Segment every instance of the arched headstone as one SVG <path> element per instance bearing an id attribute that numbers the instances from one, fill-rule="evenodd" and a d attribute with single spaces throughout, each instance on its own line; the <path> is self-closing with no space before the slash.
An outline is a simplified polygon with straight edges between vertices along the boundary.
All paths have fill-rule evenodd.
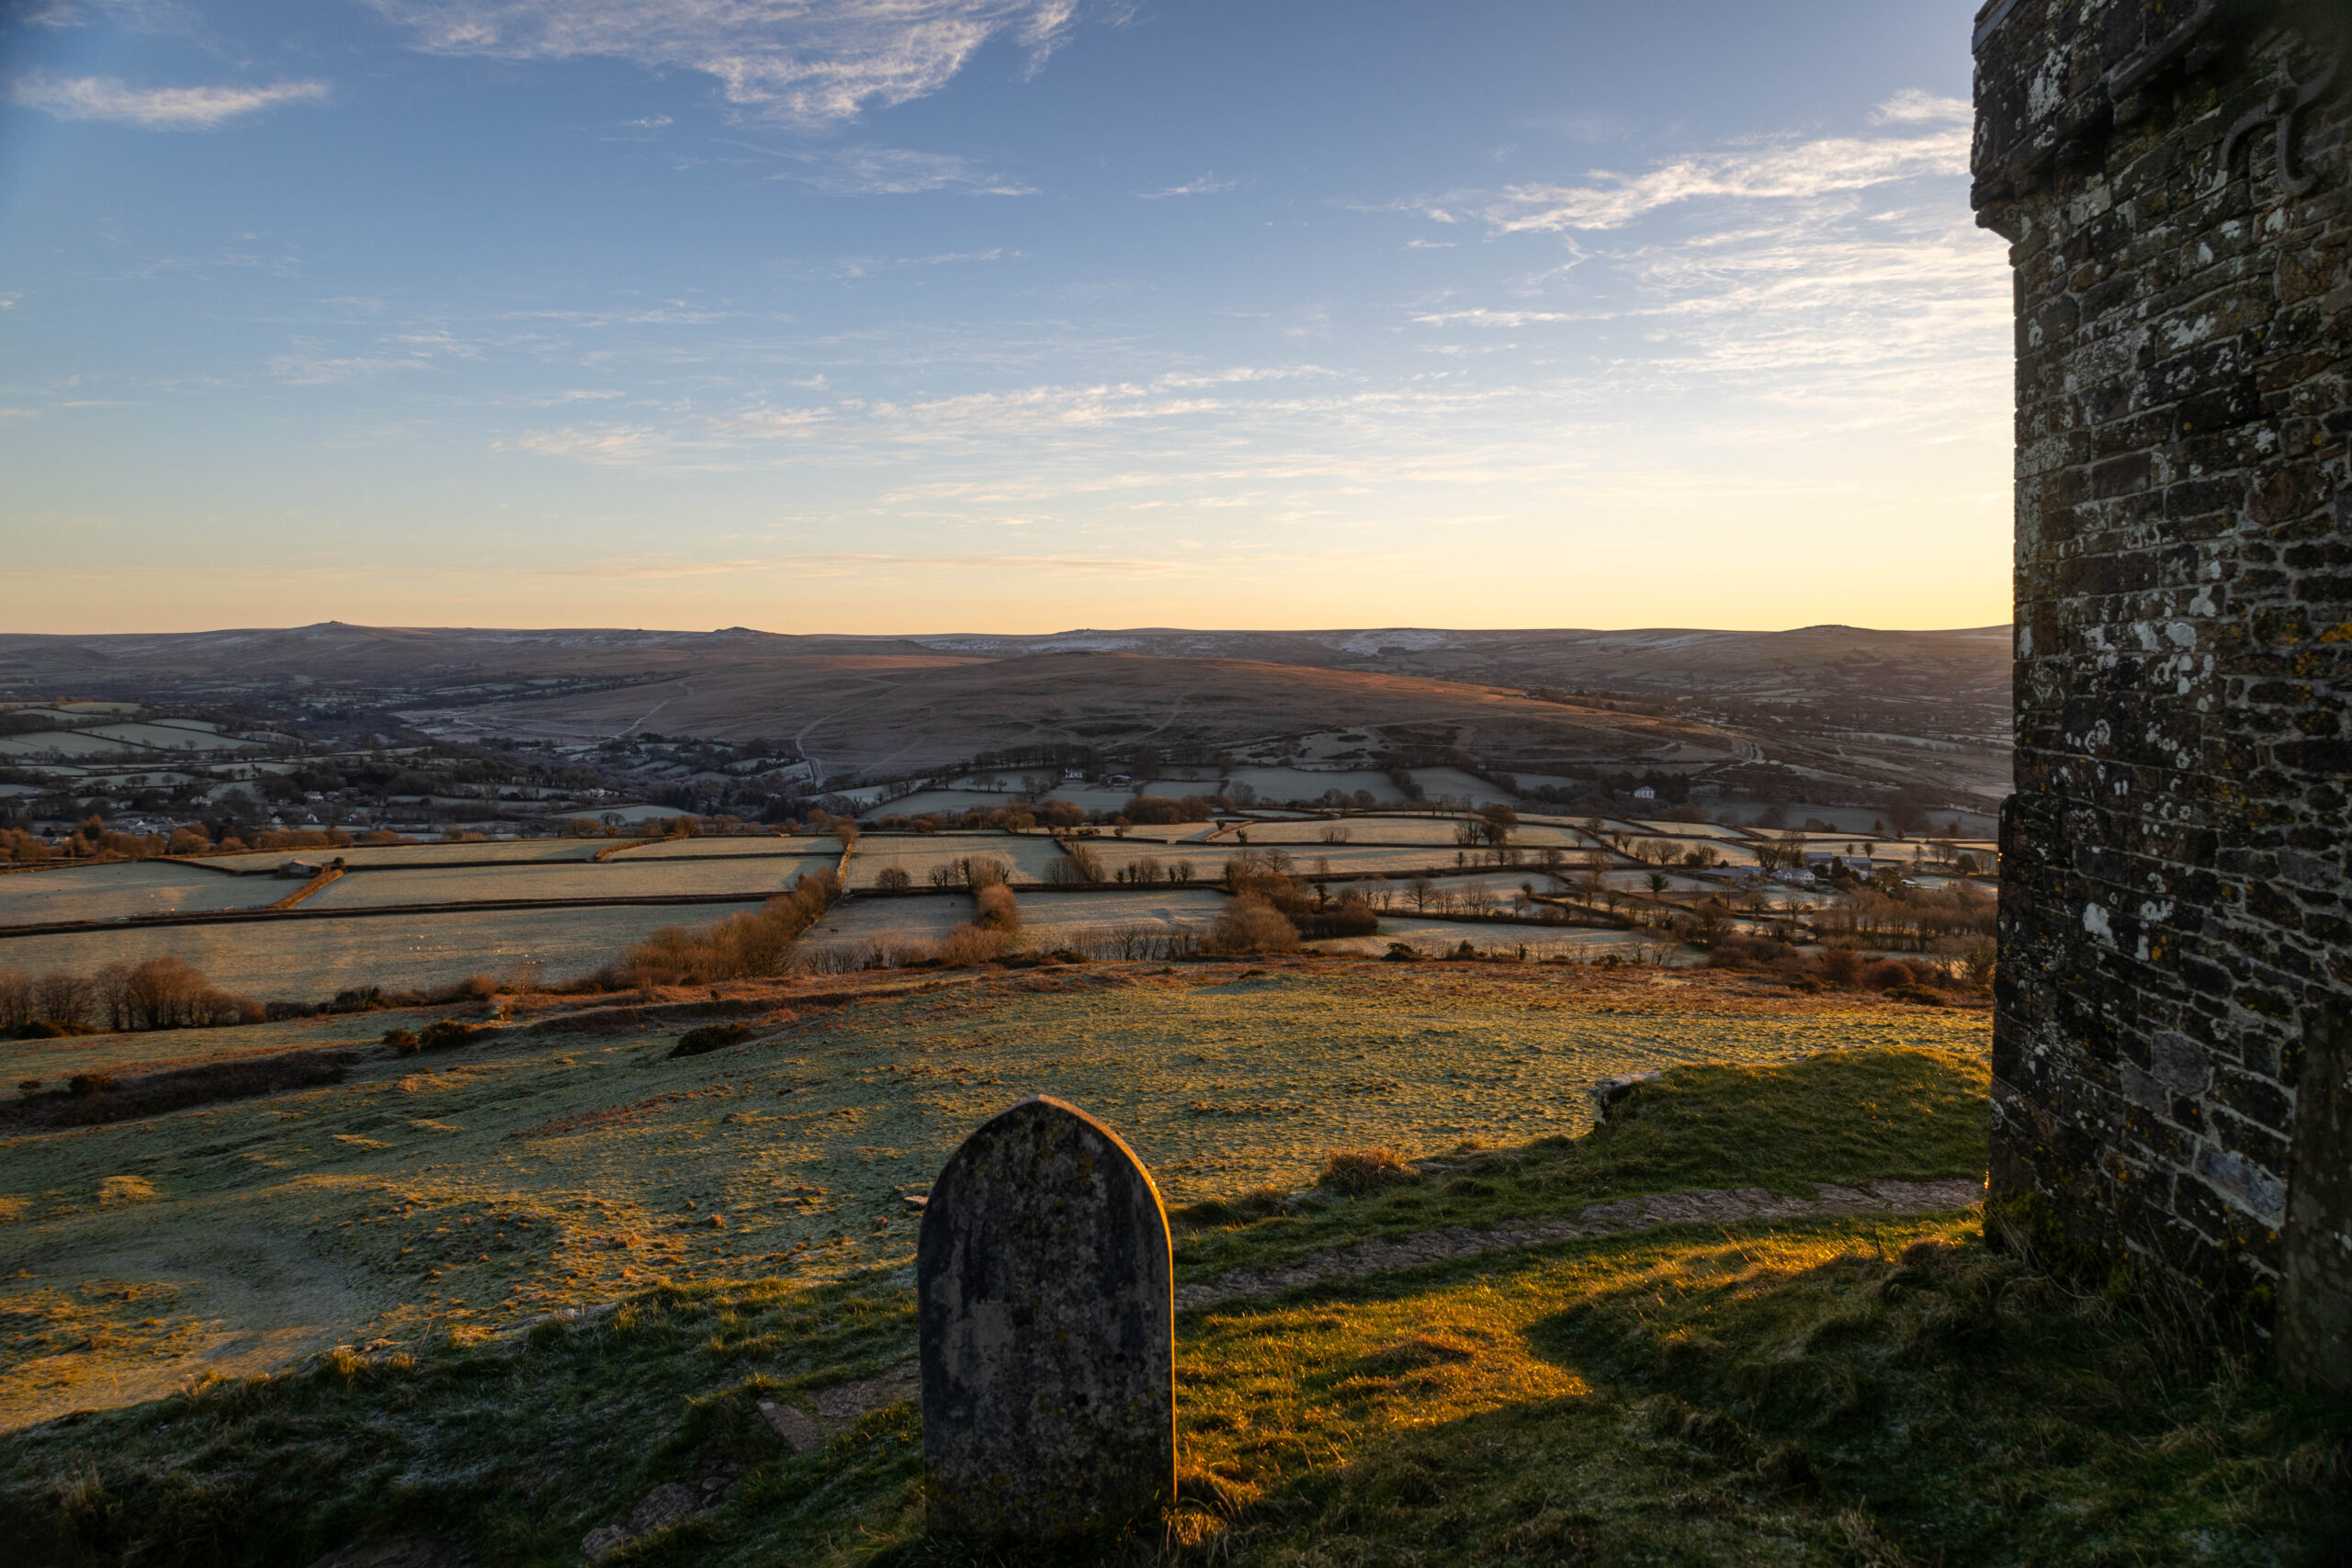
<path id="1" fill-rule="evenodd" d="M 947 1163 L 927 1201 L 917 1253 L 923 1440 L 929 1526 L 935 1533 L 1038 1540 L 1091 1534 L 1158 1508 L 1174 1499 L 1172 1265 L 1165 1211 L 1148 1172 L 1116 1134 L 1070 1105 L 1041 1097 L 1009 1109 L 974 1132 Z"/>

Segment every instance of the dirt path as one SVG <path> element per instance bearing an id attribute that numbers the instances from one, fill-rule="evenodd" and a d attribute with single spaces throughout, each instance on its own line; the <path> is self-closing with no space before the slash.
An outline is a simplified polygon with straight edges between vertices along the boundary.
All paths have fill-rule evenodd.
<path id="1" fill-rule="evenodd" d="M 1207 1307 L 1333 1280 L 1366 1277 L 1420 1265 L 1566 1239 L 1606 1236 L 1679 1223 L 1731 1224 L 1753 1221 L 1880 1213 L 1911 1214 L 1965 1209 L 1982 1201 L 1984 1187 L 1978 1178 L 1923 1182 L 1879 1179 L 1854 1189 L 1817 1183 L 1814 1201 L 1782 1197 L 1761 1189 L 1706 1190 L 1589 1205 L 1578 1216 L 1526 1227 L 1480 1232 L 1459 1226 L 1390 1240 L 1375 1238 L 1272 1269 L 1234 1270 L 1212 1281 L 1177 1288 L 1174 1303 L 1179 1311 Z"/>

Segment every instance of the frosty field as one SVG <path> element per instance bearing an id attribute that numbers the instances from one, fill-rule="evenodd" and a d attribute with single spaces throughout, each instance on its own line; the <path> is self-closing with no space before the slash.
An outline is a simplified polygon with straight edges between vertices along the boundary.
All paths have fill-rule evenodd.
<path id="1" fill-rule="evenodd" d="M 413 1342 L 455 1325 L 497 1326 L 663 1278 L 820 1277 L 910 1256 L 913 1228 L 898 1191 L 927 1183 L 956 1142 L 988 1114 L 1036 1092 L 1061 1096 L 1108 1120 L 1148 1162 L 1170 1202 L 1310 1181 L 1330 1149 L 1380 1143 L 1409 1153 L 1577 1132 L 1589 1119 L 1586 1091 L 1600 1077 L 1685 1061 L 1752 1062 L 1880 1044 L 1982 1051 L 1984 1015 L 1762 993 L 1725 977 L 1468 965 L 1238 966 L 1095 965 L 1056 973 L 879 984 L 872 999 L 833 1010 L 794 1005 L 794 986 L 767 987 L 774 1019 L 747 1043 L 682 1061 L 665 1059 L 677 1027 L 510 1034 L 447 1055 L 365 1062 L 337 1085 L 70 1132 L 6 1129 L 0 1140 L 0 1427 L 157 1395 L 202 1371 L 254 1372 L 320 1346 Z M 156 1055 L 238 1049 L 247 1031 L 148 1038 Z M 273 1044 L 298 1043 L 301 1026 L 267 1025 Z M 348 1040 L 347 1019 L 317 1032 Z"/>
<path id="2" fill-rule="evenodd" d="M 852 888 L 871 887 L 881 871 L 891 866 L 906 871 L 917 887 L 927 886 L 933 870 L 952 867 L 961 859 L 993 860 L 1011 867 L 1012 879 L 1016 883 L 1043 882 L 1053 863 L 1067 858 L 1051 838 L 1042 834 L 978 833 L 944 833 L 936 835 L 867 835 L 861 839 L 844 871 L 844 883 Z"/>
<path id="3" fill-rule="evenodd" d="M 1040 951 L 1075 943 L 1090 933 L 1146 927 L 1171 933 L 1181 930 L 1204 934 L 1227 904 L 1225 896 L 1215 891 L 1139 890 L 1080 893 L 1023 893 L 1019 900 L 1023 946 Z"/>
<path id="4" fill-rule="evenodd" d="M 702 925 L 753 905 L 734 902 L 545 910 L 455 911 L 420 919 L 392 916 L 150 928 L 0 940 L 0 965 L 37 973 L 59 967 L 85 974 L 113 962 L 135 963 L 167 954 L 192 963 L 222 989 L 265 1000 L 325 1001 L 341 989 L 373 984 L 397 988 L 429 988 L 481 973 L 509 976 L 536 964 L 550 981 L 594 970 L 662 925 Z"/>
<path id="5" fill-rule="evenodd" d="M 114 919 L 185 910 L 214 910 L 258 907 L 293 891 L 297 883 L 229 877 L 199 869 L 151 862 L 65 867 L 0 874 L 0 926 Z"/>
<path id="6" fill-rule="evenodd" d="M 620 849 L 610 857 L 610 863 L 658 860 L 774 856 L 810 857 L 812 862 L 829 864 L 837 861 L 842 849 L 838 840 L 829 836 L 789 837 L 759 835 L 752 836 L 710 836 L 673 839 Z"/>
<path id="7" fill-rule="evenodd" d="M 370 871 L 345 876 L 316 893 L 302 906 L 309 910 L 513 899 L 548 899 L 780 893 L 789 889 L 799 872 L 831 863 L 799 857 L 765 857 L 728 860 L 630 862 L 617 858 L 601 863 L 533 864 L 491 867 Z"/>

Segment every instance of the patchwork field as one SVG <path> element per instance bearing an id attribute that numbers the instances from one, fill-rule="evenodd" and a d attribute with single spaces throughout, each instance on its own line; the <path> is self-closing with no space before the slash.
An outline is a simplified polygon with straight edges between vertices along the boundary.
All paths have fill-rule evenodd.
<path id="1" fill-rule="evenodd" d="M 199 869 L 153 862 L 90 865 L 0 874 L 0 926 L 76 920 L 100 920 L 173 912 L 240 908 L 265 905 L 293 891 L 299 883 L 229 877 Z M 0 965 L 8 963 L 0 946 Z"/>
<path id="2" fill-rule="evenodd" d="M 971 898 L 963 893 L 908 897 L 851 897 L 834 905 L 807 938 L 812 947 L 933 942 L 955 927 L 968 921 L 974 909 Z"/>
<path id="3" fill-rule="evenodd" d="M 224 990 L 266 1000 L 326 1001 L 341 989 L 373 984 L 396 988 L 429 988 L 483 973 L 504 976 L 535 971 L 551 981 L 595 970 L 662 925 L 703 925 L 752 905 L 732 902 L 539 910 L 454 911 L 424 919 L 387 916 L 184 926 L 0 939 L 0 965 L 37 973 L 61 968 L 85 974 L 107 964 L 170 955 L 190 962 Z"/>
<path id="4" fill-rule="evenodd" d="M 1080 893 L 1023 893 L 1020 899 L 1023 945 L 1035 951 L 1075 945 L 1091 934 L 1146 928 L 1170 934 L 1183 931 L 1204 935 L 1227 906 L 1226 896 L 1213 891 L 1143 890 Z"/>
<path id="5" fill-rule="evenodd" d="M 338 849 L 263 852 L 219 859 L 234 866 L 247 860 L 299 858 L 311 861 L 341 859 L 348 866 L 409 867 L 489 862 L 505 863 L 578 862 L 591 859 L 598 851 L 612 848 L 616 840 L 605 839 L 533 839 L 514 840 L 405 845 L 357 845 Z"/>
<path id="6" fill-rule="evenodd" d="M 708 836 L 681 839 L 675 838 L 618 849 L 610 858 L 610 863 L 654 860 L 684 860 L 775 856 L 806 857 L 828 865 L 838 861 L 842 844 L 831 836 Z"/>
<path id="7" fill-rule="evenodd" d="M 1649 931 L 1465 920 L 1458 921 L 1421 919 L 1409 914 L 1381 917 L 1379 935 L 1364 937 L 1318 940 L 1310 945 L 1319 951 L 1375 957 L 1389 951 L 1393 943 L 1404 943 L 1429 956 L 1451 955 L 1464 941 L 1479 953 L 1525 956 L 1530 959 L 1568 958 L 1589 963 L 1612 956 L 1623 962 L 1689 967 L 1703 961 L 1700 953 L 1662 942 Z"/>
<path id="8" fill-rule="evenodd" d="M 383 1052 L 337 1084 L 95 1127 L 51 1131 L 0 1125 L 0 1422 L 12 1427 L 73 1408 L 150 1398 L 205 1371 L 253 1371 L 321 1345 L 418 1344 L 451 1325 L 498 1326 L 661 1280 L 820 1279 L 909 1257 L 913 1231 L 899 1192 L 922 1187 L 969 1127 L 1019 1098 L 1050 1092 L 1102 1115 L 1144 1155 L 1171 1202 L 1309 1183 L 1330 1149 L 1373 1143 L 1419 1152 L 1579 1132 L 1590 1119 L 1585 1091 L 1601 1077 L 1683 1062 L 1754 1062 L 1892 1044 L 1981 1054 L 1987 1039 L 1982 1014 L 1796 998 L 1725 978 L 1443 965 L 1295 966 L 1103 965 L 1025 976 L 865 981 L 873 994 L 846 1007 L 795 999 L 823 981 L 734 988 L 770 1010 L 753 1040 L 705 1056 L 668 1060 L 680 1024 L 503 1032 L 486 1045 L 400 1060 Z M 250 1051 L 254 1031 L 145 1038 L 157 1056 Z M 350 1040 L 353 1020 L 265 1027 L 271 1046 Z M 75 1053 L 107 1052 L 118 1073 L 136 1068 L 119 1043 L 86 1042 Z"/>
<path id="9" fill-rule="evenodd" d="M 551 899 L 780 893 L 790 888 L 799 872 L 833 863 L 817 857 L 764 857 L 632 861 L 617 857 L 600 863 L 535 863 L 489 867 L 370 871 L 340 878 L 309 898 L 302 908 L 316 910 L 511 899 Z"/>
<path id="10" fill-rule="evenodd" d="M 1040 834 L 978 833 L 945 833 L 935 835 L 869 834 L 861 839 L 844 871 L 845 885 L 853 888 L 872 887 L 880 872 L 892 866 L 906 871 L 917 887 L 927 886 L 933 871 L 950 868 L 965 858 L 994 861 L 1007 868 L 1013 882 L 1044 882 L 1052 864 L 1066 858 L 1052 838 Z"/>

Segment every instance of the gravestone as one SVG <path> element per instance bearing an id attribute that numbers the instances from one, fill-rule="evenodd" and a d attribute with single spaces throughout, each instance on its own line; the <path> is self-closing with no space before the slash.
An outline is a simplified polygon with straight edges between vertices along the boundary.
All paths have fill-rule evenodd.
<path id="1" fill-rule="evenodd" d="M 1085 1536 L 1156 1510 L 1174 1499 L 1172 1264 L 1165 1212 L 1151 1177 L 1126 1145 L 1102 1123 L 1059 1100 L 1038 1097 L 1010 1109 L 975 1131 L 943 1169 L 925 1207 L 917 1257 L 922 1419 L 929 1529 L 938 1534 L 1034 1540 Z"/>

